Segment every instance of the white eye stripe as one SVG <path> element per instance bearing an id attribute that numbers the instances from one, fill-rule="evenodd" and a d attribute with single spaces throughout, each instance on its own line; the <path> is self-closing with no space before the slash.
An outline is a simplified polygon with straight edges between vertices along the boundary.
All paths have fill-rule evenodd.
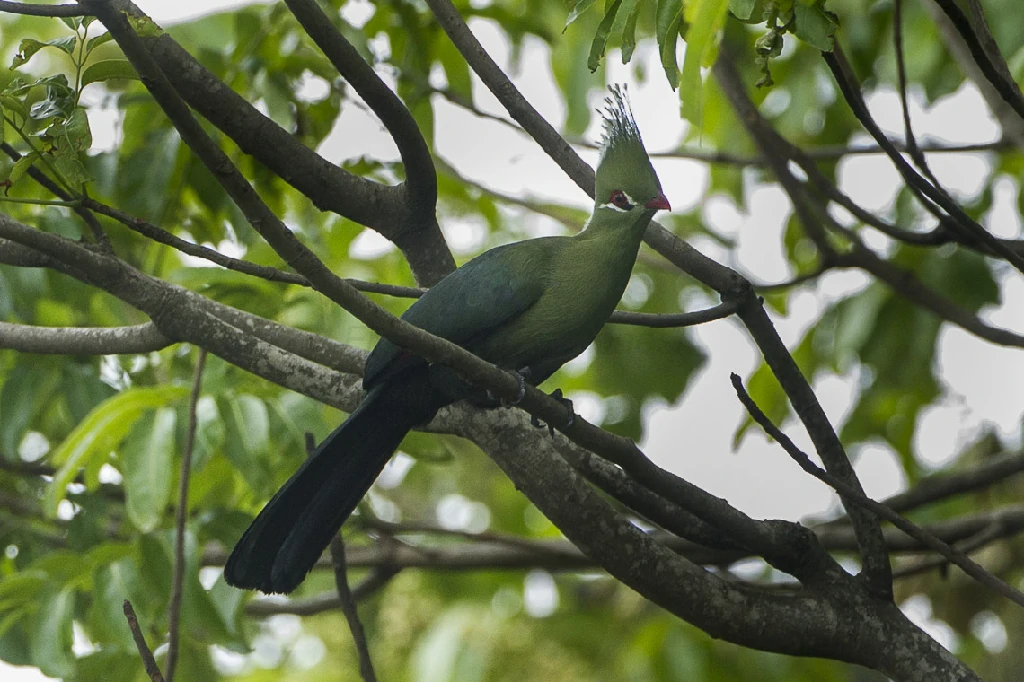
<path id="1" fill-rule="evenodd" d="M 597 208 L 605 208 L 613 210 L 617 212 L 624 213 L 628 212 L 628 210 L 618 206 L 613 203 L 607 203 L 602 205 Z"/>

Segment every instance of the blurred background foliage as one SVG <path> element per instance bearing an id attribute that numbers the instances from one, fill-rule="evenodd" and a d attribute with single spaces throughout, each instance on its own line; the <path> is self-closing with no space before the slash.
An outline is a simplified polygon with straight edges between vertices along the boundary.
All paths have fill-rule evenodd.
<path id="1" fill-rule="evenodd" d="M 173 542 L 173 508 L 196 348 L 175 346 L 143 356 L 62 357 L 0 352 L 0 568 L 0 659 L 70 680 L 143 680 L 144 675 L 120 608 L 130 598 L 152 642 L 166 634 Z M 878 677 L 842 664 L 762 654 L 714 641 L 599 574 L 510 570 L 451 572 L 408 569 L 366 600 L 361 609 L 380 679 L 430 682 L 445 680 L 874 680 Z M 356 680 L 358 663 L 341 614 L 246 616 L 250 596 L 227 587 L 216 569 L 202 565 L 204 547 L 229 547 L 263 503 L 303 459 L 303 432 L 322 437 L 339 422 L 340 414 L 210 357 L 204 377 L 193 472 L 179 680 Z M 34 160 L 88 186 L 90 195 L 184 237 L 269 265 L 280 265 L 203 166 L 192 157 L 143 88 L 112 63 L 88 74 L 88 66 L 121 59 L 115 44 L 82 42 L 87 29 L 72 22 L 2 15 L 2 60 L 18 68 L 0 70 L 5 140 L 18 150 L 49 149 Z M 700 67 L 714 57 L 714 32 L 701 39 L 678 2 L 551 3 L 540 0 L 456 3 L 465 17 L 489 23 L 507 39 L 514 67 L 525 51 L 543 44 L 565 107 L 563 133 L 578 138 L 591 125 L 593 94 L 605 86 L 605 63 L 644 41 L 658 43 L 665 75 L 631 65 L 640 80 L 675 76 L 697 105 L 683 109 L 691 124 L 682 144 L 745 156 L 755 151 L 712 78 L 700 83 Z M 941 323 L 877 283 L 828 304 L 793 352 L 809 377 L 860 375 L 860 390 L 841 431 L 846 446 L 882 441 L 897 453 L 911 483 L 923 474 L 913 447 L 918 414 L 945 396 L 934 356 Z M 816 48 L 836 30 L 867 91 L 895 87 L 891 2 L 789 3 L 790 11 L 811 12 L 801 32 L 770 37 L 762 1 L 715 3 L 714 24 L 748 49 L 741 67 L 750 85 L 770 71 L 773 89 L 750 89 L 758 105 L 771 93 L 773 126 L 805 149 L 864 140 L 860 127 L 833 87 Z M 364 107 L 278 3 L 236 9 L 167 27 L 171 35 L 216 75 L 312 148 L 323 143 L 346 107 Z M 406 442 L 402 486 L 379 485 L 361 514 L 386 520 L 433 520 L 445 504 L 468 527 L 543 539 L 559 534 L 475 448 L 453 437 L 412 435 Z M 598 398 L 602 426 L 635 439 L 643 436 L 645 404 L 679 402 L 709 353 L 686 332 L 610 326 L 586 356 L 551 381 L 570 393 Z M 389 77 L 432 144 L 435 106 L 441 97 L 472 103 L 476 91 L 469 69 L 421 2 L 350 4 L 364 19 L 338 25 L 369 62 Z M 310 290 L 218 270 L 113 225 L 108 232 L 119 255 L 150 274 L 259 315 L 367 349 L 376 339 L 359 324 Z M 225 141 L 224 147 L 266 200 L 339 275 L 395 284 L 415 284 L 399 252 L 351 257 L 362 227 L 318 210 L 278 178 Z M 0 267 L 0 320 L 43 326 L 116 326 L 142 323 L 143 316 L 112 297 L 48 270 Z M 928 574 L 899 584 L 900 599 L 930 594 L 932 610 L 954 631 L 961 655 L 988 680 L 1006 679 L 1024 663 L 1019 646 L 994 654 L 980 636 L 995 618 L 1007 633 L 1024 633 L 1020 614 L 973 584 Z M 586 218 L 577 206 L 516 203 L 466 182 L 456 170 L 439 165 L 440 221 L 468 221 L 485 231 L 479 249 L 529 235 L 527 215 L 554 215 L 547 229 L 563 231 Z M 1000 281 L 991 263 L 967 250 L 891 247 L 887 256 L 973 313 L 1000 301 Z M 962 88 L 964 77 L 918 2 L 904 7 L 908 79 L 929 103 Z M 682 302 L 707 299 L 696 283 L 642 260 L 622 307 L 645 312 L 676 312 Z M 703 195 L 725 197 L 743 212 L 752 188 L 772 181 L 762 169 L 714 163 Z M 1019 80 L 1024 66 L 1024 40 L 1015 0 L 984 0 L 996 38 Z M 42 230 L 77 238 L 85 227 L 67 208 L 6 202 L 5 212 Z M 993 150 L 986 188 L 964 208 L 979 221 L 990 212 L 995 178 L 1009 178 L 1018 191 L 1024 158 L 1018 149 Z M 1005 484 L 928 509 L 919 519 L 937 520 L 1019 499 L 1020 488 Z M 734 247 L 698 209 L 666 218 L 678 235 Z M 763 367 L 750 378 L 750 390 L 776 422 L 788 417 L 788 402 Z M 344 162 L 348 170 L 386 183 L 402 179 L 401 164 L 364 155 Z M 0 161 L 12 199 L 51 199 L 13 160 Z M 784 244 L 794 277 L 815 269 L 801 226 L 792 220 Z M 114 116 L 119 139 L 113 147 L 93 150 L 84 112 Z M 950 465 L 953 470 L 984 462 L 1005 446 L 988 434 Z M 888 216 L 907 228 L 923 220 L 903 189 Z M 332 576 L 320 572 L 304 583 L 300 598 L 333 591 Z M 679 36 L 694 38 L 696 65 L 674 62 Z M 1000 545 L 1000 560 L 1020 573 L 1022 545 Z M 767 302 L 780 313 L 786 311 L 792 289 L 771 293 Z M 356 522 L 345 530 L 351 545 L 371 542 Z M 417 536 L 422 545 L 457 543 L 459 537 Z M 377 295 L 377 301 L 399 313 L 409 301 Z M 839 159 L 820 166 L 835 178 Z"/>

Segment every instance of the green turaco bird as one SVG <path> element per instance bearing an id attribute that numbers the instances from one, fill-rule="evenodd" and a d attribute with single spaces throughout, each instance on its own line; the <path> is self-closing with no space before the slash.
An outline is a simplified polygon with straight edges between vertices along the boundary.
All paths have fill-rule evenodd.
<path id="1" fill-rule="evenodd" d="M 473 259 L 437 283 L 408 309 L 402 319 L 467 349 L 483 359 L 519 374 L 532 384 L 543 382 L 559 367 L 584 351 L 607 321 L 627 285 L 644 231 L 656 211 L 670 208 L 645 149 L 623 92 L 613 87 L 605 116 L 601 158 L 596 172 L 595 207 L 585 229 L 575 236 L 537 238 L 494 248 Z M 366 396 L 349 418 L 330 434 L 266 505 L 236 545 L 225 567 L 225 579 L 233 586 L 284 594 L 296 589 L 368 489 L 409 430 L 432 419 L 438 409 L 460 399 L 484 404 L 487 394 L 469 386 L 448 369 L 434 365 L 382 338 L 367 359 L 363 382 Z"/>

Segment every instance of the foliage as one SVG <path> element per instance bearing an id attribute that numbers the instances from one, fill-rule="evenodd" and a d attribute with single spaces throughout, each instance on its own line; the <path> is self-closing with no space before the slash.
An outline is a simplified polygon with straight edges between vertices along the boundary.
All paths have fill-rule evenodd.
<path id="1" fill-rule="evenodd" d="M 167 633 L 174 543 L 173 507 L 197 348 L 172 345 L 144 354 L 62 357 L 0 351 L 0 461 L 0 532 L 0 659 L 70 680 L 145 679 L 119 605 L 130 598 L 152 643 Z M 642 52 L 653 49 L 689 123 L 685 143 L 748 158 L 756 151 L 717 81 L 705 76 L 724 39 L 746 46 L 741 69 L 757 105 L 770 95 L 787 103 L 769 116 L 778 133 L 805 149 L 860 141 L 861 128 L 827 77 L 819 55 L 839 36 L 854 68 L 874 90 L 895 86 L 890 5 L 843 0 L 576 0 L 569 8 L 538 0 L 459 3 L 464 17 L 495 26 L 508 43 L 514 71 L 524 54 L 542 44 L 565 109 L 562 133 L 575 137 L 588 129 L 611 49 L 644 80 Z M 867 680 L 845 664 L 759 653 L 718 642 L 600 574 L 502 570 L 466 572 L 407 569 L 361 606 L 380 679 L 738 680 Z M 4 212 L 45 232 L 89 241 L 75 201 L 58 201 L 28 173 L 41 170 L 71 196 L 87 195 L 193 242 L 240 254 L 257 265 L 282 266 L 206 169 L 191 155 L 110 37 L 89 20 L 5 16 L 3 38 L 12 69 L 0 72 L 1 138 L 22 156 L 0 162 Z M 254 514 L 303 459 L 305 432 L 324 437 L 340 420 L 338 412 L 210 356 L 201 384 L 190 494 L 178 680 L 316 679 L 356 674 L 358 664 L 340 614 L 259 619 L 246 615 L 251 597 L 228 587 L 203 557 L 210 548 L 229 547 Z M 895 453 L 910 483 L 926 473 L 914 444 L 927 410 L 950 399 L 935 355 L 947 324 L 878 280 L 825 305 L 792 352 L 807 378 L 860 378 L 853 405 L 837 427 L 849 452 L 880 443 Z M 163 28 L 211 72 L 313 150 L 326 143 L 340 115 L 362 104 L 281 3 L 246 7 Z M 446 503 L 469 528 L 543 541 L 559 533 L 476 448 L 454 437 L 412 435 L 402 449 L 413 461 L 399 488 L 376 487 L 362 517 L 429 519 Z M 691 331 L 606 327 L 586 358 L 562 370 L 550 383 L 599 404 L 600 425 L 639 441 L 650 406 L 700 398 L 687 392 L 714 349 L 703 348 Z M 479 92 L 469 68 L 421 3 L 376 3 L 365 23 L 340 21 L 337 26 L 365 59 L 389 76 L 435 152 L 437 92 L 469 102 Z M 308 288 L 220 270 L 104 220 L 113 250 L 145 273 L 274 321 L 366 349 L 376 340 L 363 326 Z M 364 258 L 354 244 L 368 229 L 319 209 L 281 178 L 223 138 L 219 142 L 266 202 L 334 272 L 346 277 L 410 286 L 416 284 L 399 250 Z M 0 320 L 43 328 L 141 325 L 147 318 L 123 302 L 51 269 L 0 266 Z M 471 226 L 482 248 L 522 237 L 537 214 L 556 217 L 540 226 L 561 231 L 581 215 L 577 206 L 505 201 L 439 164 L 439 213 L 443 220 Z M 974 316 L 1001 302 L 1005 278 L 992 260 L 959 245 L 924 249 L 892 242 L 885 258 Z M 987 613 L 1018 634 L 1024 627 L 1005 602 L 956 576 L 945 582 L 930 574 L 899 584 L 901 599 L 925 593 L 960 641 L 961 658 L 1008 680 L 1017 650 L 989 656 L 974 624 Z M 959 89 L 965 79 L 917 3 L 903 8 L 907 76 L 929 104 Z M 677 312 L 681 301 L 708 300 L 701 286 L 648 260 L 639 263 L 624 309 L 653 313 Z M 753 192 L 771 182 L 766 173 L 721 163 L 711 167 L 702 200 L 717 198 L 745 212 Z M 1011 181 L 1023 208 L 1020 150 L 994 150 L 984 193 L 964 207 L 977 220 L 992 215 L 995 174 Z M 949 519 L 1020 498 L 1012 482 L 931 507 L 919 520 Z M 678 235 L 733 252 L 740 247 L 698 208 L 666 221 Z M 749 377 L 749 392 L 777 424 L 792 416 L 787 397 L 764 364 Z M 793 276 L 811 274 L 819 264 L 805 226 L 792 217 L 781 244 Z M 405 171 L 393 158 L 357 157 L 341 164 L 356 175 L 394 185 Z M 1024 41 L 1019 22 L 993 21 L 996 38 L 1020 78 Z M 106 104 L 119 116 L 117 145 L 96 150 L 89 118 Z M 998 437 L 984 433 L 950 466 L 953 471 L 982 463 L 1004 448 Z M 885 217 L 907 227 L 927 220 L 904 188 Z M 1011 539 L 1002 547 L 1007 575 L 1021 577 L 1021 544 Z M 801 290 L 794 287 L 767 294 L 768 306 L 783 315 Z M 334 589 L 332 577 L 320 571 L 300 588 L 304 598 Z M 346 540 L 357 549 L 379 537 L 365 525 L 346 527 Z M 451 547 L 459 536 L 418 534 L 422 546 Z M 994 16 L 1012 16 L 1015 0 L 983 2 Z M 375 299 L 395 313 L 408 302 L 383 295 Z M 87 653 L 71 653 L 76 632 L 91 645 Z M 834 158 L 819 165 L 834 180 L 841 164 Z M 152 37 L 164 30 L 148 23 L 135 29 Z M 746 421 L 736 431 L 737 444 L 753 427 Z M 550 610 L 530 600 L 556 598 Z M 46 476 L 24 474 L 29 462 Z M 326 2 L 336 16 L 343 2 Z"/>

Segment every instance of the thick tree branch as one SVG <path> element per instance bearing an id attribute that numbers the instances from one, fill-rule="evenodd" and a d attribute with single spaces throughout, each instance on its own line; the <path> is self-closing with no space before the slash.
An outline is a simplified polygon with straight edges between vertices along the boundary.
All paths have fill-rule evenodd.
<path id="1" fill-rule="evenodd" d="M 929 680 L 921 668 L 948 669 L 952 680 L 977 680 L 963 664 L 912 625 L 892 603 L 864 596 L 841 577 L 826 590 L 814 591 L 815 597 L 802 591 L 783 596 L 757 589 L 748 595 L 744 585 L 719 583 L 716 577 L 692 565 L 618 515 L 563 462 L 544 457 L 539 444 L 545 436 L 539 432 L 525 437 L 515 421 L 524 422 L 515 412 L 505 412 L 496 419 L 478 418 L 473 430 L 485 450 L 555 525 L 586 553 L 599 559 L 604 569 L 646 597 L 717 638 L 752 647 L 796 655 L 822 656 L 820 648 L 829 651 L 828 656 L 859 663 L 882 671 L 900 680 Z M 880 636 L 883 641 L 901 641 L 901 647 L 877 647 Z M 544 477 L 536 477 L 537 468 L 544 468 Z M 624 551 L 608 552 L 613 545 Z"/>
<path id="2" fill-rule="evenodd" d="M 412 115 L 399 98 L 385 84 L 358 52 L 332 24 L 330 19 L 313 0 L 284 0 L 286 4 L 299 23 L 337 70 L 349 83 L 384 124 L 398 147 L 405 168 L 410 207 L 413 216 L 421 216 L 420 225 L 410 223 L 402 229 L 438 229 L 435 218 L 437 195 L 436 173 L 429 148 Z M 450 254 L 445 250 L 449 266 L 455 268 Z"/>
<path id="3" fill-rule="evenodd" d="M 45 17 L 69 17 L 88 16 L 89 12 L 77 5 L 66 4 L 60 5 L 48 5 L 0 0 L 0 12 L 15 14 Z"/>
<path id="4" fill-rule="evenodd" d="M 309 396 L 331 405 L 352 409 L 357 402 L 358 394 L 351 376 L 332 371 L 261 339 L 257 333 L 280 339 L 282 343 L 344 363 L 350 358 L 363 358 L 363 353 L 305 332 L 290 330 L 270 322 L 212 302 L 182 288 L 151 278 L 113 257 L 92 251 L 78 243 L 55 235 L 36 231 L 0 213 L 0 239 L 8 239 L 35 250 L 67 274 L 110 293 L 148 315 L 161 333 L 173 342 L 189 341 L 203 347 L 227 361 L 279 385 Z"/>

